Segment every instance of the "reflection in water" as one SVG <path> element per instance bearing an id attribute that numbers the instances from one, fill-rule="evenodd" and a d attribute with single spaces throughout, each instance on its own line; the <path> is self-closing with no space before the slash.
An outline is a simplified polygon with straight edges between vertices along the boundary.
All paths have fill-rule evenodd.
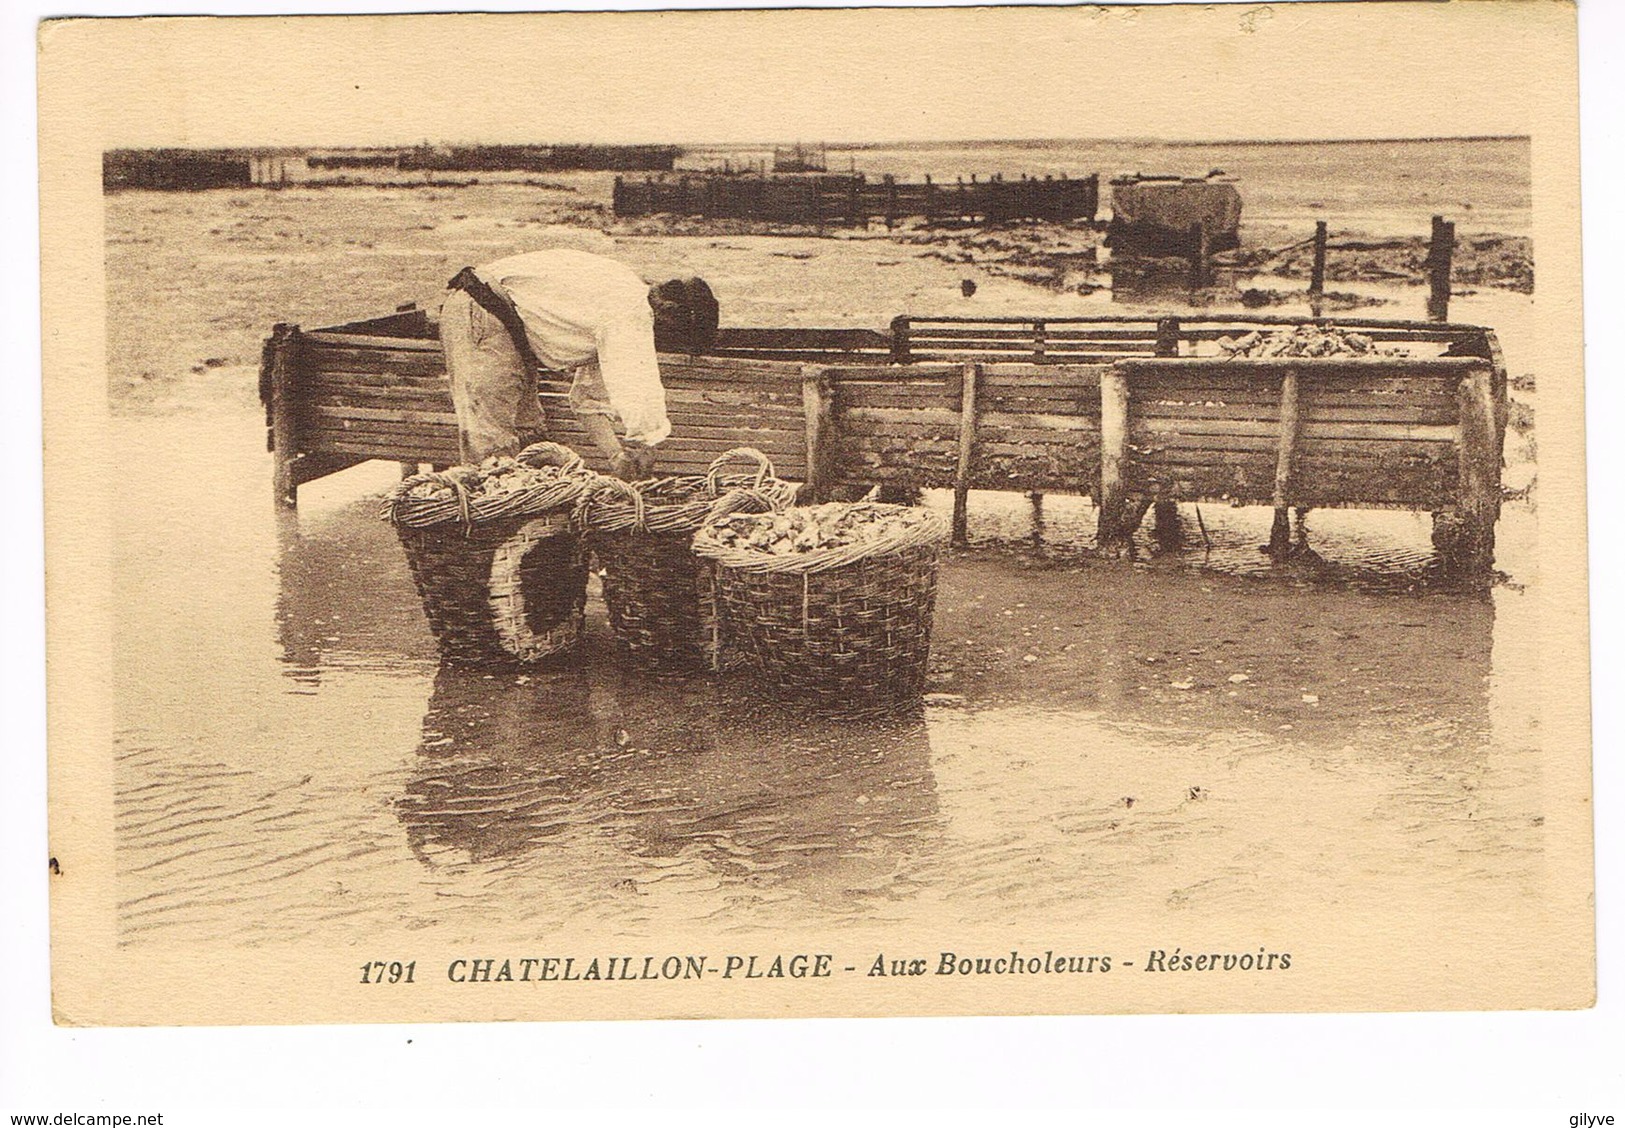
<path id="1" fill-rule="evenodd" d="M 768 886 L 790 886 L 822 898 L 898 894 L 904 865 L 933 835 L 937 807 L 925 724 L 918 714 L 808 727 L 790 708 L 749 698 L 747 686 L 611 675 L 602 664 L 589 671 L 494 677 L 447 665 L 436 676 L 417 761 L 396 808 L 414 853 L 430 867 L 480 867 L 518 861 L 546 873 L 549 849 L 613 851 Z"/>
<path id="2" fill-rule="evenodd" d="M 1193 264 L 1182 258 L 1139 258 L 1115 256 L 1106 267 L 1112 303 L 1154 308 L 1191 308 L 1223 302 L 1234 304 L 1238 299 L 1234 270 L 1209 266 L 1207 275 L 1199 277 Z"/>
<path id="3" fill-rule="evenodd" d="M 940 582 L 925 716 L 815 723 L 739 678 L 663 681 L 618 673 L 596 593 L 578 670 L 495 675 L 441 670 L 400 547 L 373 509 L 391 470 L 316 484 L 295 516 L 271 525 L 258 420 L 202 428 L 189 420 L 121 420 L 116 455 L 132 464 L 153 448 L 177 452 L 117 517 L 115 805 L 120 941 L 133 945 L 225 938 L 238 945 L 343 938 L 405 928 L 493 940 L 581 925 L 622 936 L 697 926 L 710 931 L 1079 919 L 1080 906 L 1213 909 L 1250 919 L 1283 908 L 1375 896 L 1433 913 L 1510 902 L 1540 881 L 1539 637 L 1534 514 L 1527 501 L 1505 506 L 1497 540 L 1502 567 L 1517 580 L 1482 594 L 1432 584 L 1426 516 L 1318 511 L 1309 515 L 1310 543 L 1347 572 L 1283 569 L 1256 550 L 1268 534 L 1268 510 L 1203 508 L 1205 529 L 1159 555 L 1145 535 L 1137 562 L 1090 560 L 1094 510 L 1083 498 L 1046 497 L 1040 547 L 1032 545 L 1034 503 L 1018 494 L 973 497 L 970 550 L 947 553 Z M 212 473 L 218 490 L 189 489 Z"/>
<path id="4" fill-rule="evenodd" d="M 377 501 L 372 496 L 348 505 L 314 529 L 296 513 L 276 511 L 279 579 L 276 612 L 277 629 L 287 676 L 311 688 L 320 683 L 324 670 L 336 666 L 399 665 L 402 661 L 433 662 L 438 654 L 424 621 L 421 603 L 406 567 L 403 551 L 392 528 L 376 517 Z"/>
<path id="5" fill-rule="evenodd" d="M 941 586 L 933 651 L 934 681 L 964 698 L 969 711 L 1006 706 L 1099 711 L 1109 720 L 1134 724 L 1180 723 L 1209 734 L 1262 732 L 1295 742 L 1380 742 L 1389 748 L 1426 753 L 1473 745 L 1490 734 L 1489 698 L 1498 613 L 1496 594 L 1521 602 L 1518 592 L 1446 591 L 1427 587 L 1408 594 L 1295 574 L 1225 575 L 1190 567 L 1178 556 L 1159 557 L 1137 566 L 1092 562 L 1058 552 L 1022 553 L 1013 560 L 1002 550 L 974 550 L 954 561 L 959 579 Z M 1529 710 L 1527 701 L 1512 703 L 1512 714 Z M 1053 530 L 1065 511 L 1048 517 Z"/>

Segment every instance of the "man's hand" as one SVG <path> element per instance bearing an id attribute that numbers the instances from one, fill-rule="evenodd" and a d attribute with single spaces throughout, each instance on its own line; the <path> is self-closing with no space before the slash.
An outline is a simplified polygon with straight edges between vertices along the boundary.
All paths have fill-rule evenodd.
<path id="1" fill-rule="evenodd" d="M 653 450 L 640 444 L 626 444 L 613 461 L 611 471 L 614 476 L 626 481 L 641 481 L 652 476 L 655 463 L 655 455 Z"/>

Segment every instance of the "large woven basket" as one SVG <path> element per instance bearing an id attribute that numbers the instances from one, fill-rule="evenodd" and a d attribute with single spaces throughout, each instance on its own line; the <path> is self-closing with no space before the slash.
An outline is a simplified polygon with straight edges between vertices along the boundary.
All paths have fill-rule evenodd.
<path id="1" fill-rule="evenodd" d="M 714 603 L 710 568 L 693 554 L 692 533 L 711 515 L 737 511 L 761 512 L 789 505 L 796 487 L 776 478 L 769 458 L 751 448 L 737 448 L 714 460 L 707 474 L 663 478 L 630 484 L 604 478 L 581 507 L 589 544 L 603 568 L 603 590 L 619 657 L 632 666 L 664 672 L 722 669 L 729 649 Z"/>
<path id="2" fill-rule="evenodd" d="M 531 468 L 556 467 L 560 472 L 549 481 L 533 487 L 484 495 L 479 492 L 480 469 L 466 467 L 404 479 L 385 500 L 382 515 L 395 526 L 428 620 L 442 654 L 451 661 L 500 666 L 529 663 L 566 653 L 581 640 L 588 561 L 574 513 L 597 479 L 575 453 L 555 443 L 537 443 L 521 452 L 516 461 Z"/>
<path id="3" fill-rule="evenodd" d="M 860 502 L 851 508 L 872 510 L 876 515 L 909 514 L 913 523 L 902 533 L 865 543 L 773 557 L 718 542 L 709 523 L 693 539 L 696 553 L 714 562 L 720 613 L 726 628 L 764 676 L 803 699 L 838 712 L 863 712 L 919 696 L 925 686 L 941 544 L 949 532 L 945 520 L 929 510 Z"/>

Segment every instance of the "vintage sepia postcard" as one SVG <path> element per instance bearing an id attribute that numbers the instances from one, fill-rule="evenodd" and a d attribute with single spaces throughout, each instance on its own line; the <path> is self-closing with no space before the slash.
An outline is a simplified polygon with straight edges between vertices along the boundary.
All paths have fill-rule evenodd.
<path id="1" fill-rule="evenodd" d="M 1595 998 L 1575 11 L 1565 2 L 1447 2 L 47 20 L 39 35 L 53 1003 L 65 1026 L 730 1017 L 1588 1008 Z"/>

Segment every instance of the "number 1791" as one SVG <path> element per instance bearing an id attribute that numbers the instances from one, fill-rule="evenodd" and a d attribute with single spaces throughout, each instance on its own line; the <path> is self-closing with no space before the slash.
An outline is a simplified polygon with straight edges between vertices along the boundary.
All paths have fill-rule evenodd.
<path id="1" fill-rule="evenodd" d="M 364 984 L 379 983 L 412 983 L 415 969 L 415 961 L 404 963 L 400 961 L 372 961 L 362 965 L 360 982 Z"/>

